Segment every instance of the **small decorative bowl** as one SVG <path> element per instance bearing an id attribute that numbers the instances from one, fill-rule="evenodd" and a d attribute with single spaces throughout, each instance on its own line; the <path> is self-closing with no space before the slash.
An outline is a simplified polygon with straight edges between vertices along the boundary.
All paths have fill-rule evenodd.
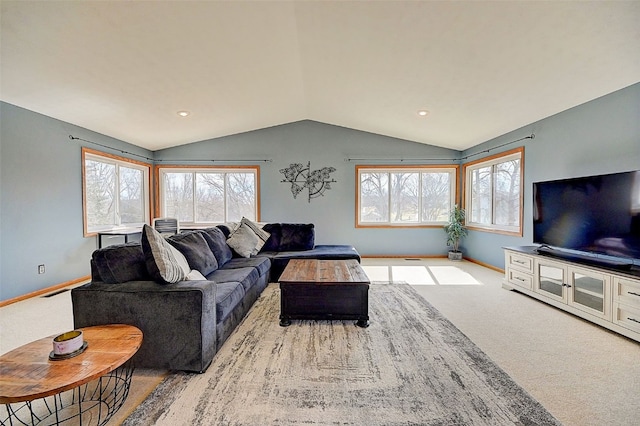
<path id="1" fill-rule="evenodd" d="M 82 349 L 84 343 L 82 331 L 78 330 L 74 330 L 72 331 L 66 332 L 57 336 L 53 339 L 53 356 L 62 356 L 71 354 Z"/>

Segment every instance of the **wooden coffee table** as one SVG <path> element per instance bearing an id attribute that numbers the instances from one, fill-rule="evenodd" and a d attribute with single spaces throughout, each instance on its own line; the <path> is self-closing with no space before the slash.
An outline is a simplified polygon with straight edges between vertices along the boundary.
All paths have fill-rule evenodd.
<path id="1" fill-rule="evenodd" d="M 280 326 L 289 326 L 292 319 L 341 320 L 356 320 L 356 326 L 365 327 L 369 326 L 368 305 L 368 292 L 370 281 L 357 260 L 331 260 L 291 259 L 287 265 L 279 280 L 281 292 L 281 305 Z"/>
<path id="2" fill-rule="evenodd" d="M 81 328 L 87 347 L 82 353 L 67 359 L 50 359 L 53 336 L 32 342 L 0 356 L 0 404 L 5 404 L 0 410 L 0 424 L 57 424 L 68 422 L 103 425 L 122 405 L 127 397 L 134 368 L 130 360 L 140 347 L 143 333 L 135 326 L 116 324 Z"/>

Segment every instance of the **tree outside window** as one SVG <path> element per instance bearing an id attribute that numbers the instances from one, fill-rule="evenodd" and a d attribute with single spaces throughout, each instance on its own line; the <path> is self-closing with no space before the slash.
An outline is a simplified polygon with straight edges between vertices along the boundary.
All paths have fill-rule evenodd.
<path id="1" fill-rule="evenodd" d="M 457 170 L 459 166 L 421 166 L 401 167 L 379 166 L 357 166 L 358 197 L 357 220 L 358 226 L 438 226 L 446 221 L 450 210 L 455 203 Z"/>
<path id="2" fill-rule="evenodd" d="M 465 195 L 465 207 L 468 216 L 466 225 L 471 229 L 487 230 L 518 235 L 522 235 L 521 219 L 523 204 L 522 190 L 523 186 L 522 177 L 522 159 L 524 148 L 519 148 L 508 152 L 469 163 L 464 166 L 467 191 Z"/>
<path id="3" fill-rule="evenodd" d="M 122 157 L 114 156 L 83 148 L 82 152 L 83 162 L 83 202 L 85 235 L 90 235 L 97 232 L 111 229 L 122 226 L 141 226 L 149 221 L 149 183 L 150 165 L 138 162 Z"/>
<path id="4" fill-rule="evenodd" d="M 244 217 L 253 220 L 257 220 L 258 214 L 257 208 L 258 192 L 258 167 L 234 168 L 188 168 L 172 167 L 170 168 L 160 168 L 159 176 L 160 182 L 160 191 L 159 195 L 161 215 L 165 217 L 175 217 L 183 224 L 206 224 L 239 221 Z"/>

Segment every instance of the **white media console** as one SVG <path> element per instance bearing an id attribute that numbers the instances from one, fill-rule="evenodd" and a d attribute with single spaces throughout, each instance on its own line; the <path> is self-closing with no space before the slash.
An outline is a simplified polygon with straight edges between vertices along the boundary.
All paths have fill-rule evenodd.
<path id="1" fill-rule="evenodd" d="M 503 287 L 510 290 L 516 290 L 632 339 L 640 343 L 640 277 L 637 270 L 620 270 L 603 266 L 596 266 L 583 262 L 563 259 L 539 254 L 533 246 L 505 247 L 505 277 L 503 281 Z"/>

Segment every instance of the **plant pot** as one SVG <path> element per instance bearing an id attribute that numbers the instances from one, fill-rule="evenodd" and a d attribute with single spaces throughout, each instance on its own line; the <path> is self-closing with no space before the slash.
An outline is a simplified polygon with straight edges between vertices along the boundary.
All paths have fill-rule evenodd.
<path id="1" fill-rule="evenodd" d="M 460 251 L 449 251 L 448 254 L 448 259 L 452 261 L 461 261 L 462 259 L 462 252 Z"/>

